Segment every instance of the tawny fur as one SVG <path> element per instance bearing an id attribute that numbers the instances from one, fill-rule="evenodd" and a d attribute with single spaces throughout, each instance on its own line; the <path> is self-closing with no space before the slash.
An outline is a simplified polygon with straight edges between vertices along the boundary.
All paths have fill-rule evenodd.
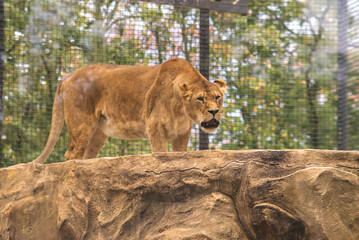
<path id="1" fill-rule="evenodd" d="M 81 68 L 66 77 L 59 85 L 56 93 L 53 108 L 51 129 L 47 143 L 43 152 L 34 162 L 44 163 L 53 149 L 60 135 L 65 119 L 69 132 L 70 140 L 68 149 L 65 154 L 66 160 L 95 158 L 109 136 L 125 139 L 133 139 L 148 138 L 153 152 L 163 152 L 167 151 L 166 142 L 171 141 L 173 151 L 185 151 L 193 124 L 204 124 L 202 129 L 207 132 L 214 132 L 218 126 L 206 126 L 205 122 L 214 122 L 213 118 L 220 122 L 223 100 L 223 96 L 227 86 L 224 81 L 219 79 L 212 83 L 208 81 L 184 59 L 172 59 L 158 66 L 124 66 L 100 64 L 89 65 Z"/>

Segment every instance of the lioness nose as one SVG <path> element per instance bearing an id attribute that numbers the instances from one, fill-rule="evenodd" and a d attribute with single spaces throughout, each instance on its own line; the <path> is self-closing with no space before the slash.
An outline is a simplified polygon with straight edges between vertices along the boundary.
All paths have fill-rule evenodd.
<path id="1" fill-rule="evenodd" d="M 220 111 L 218 110 L 208 110 L 208 112 L 212 114 L 214 116 Z"/>

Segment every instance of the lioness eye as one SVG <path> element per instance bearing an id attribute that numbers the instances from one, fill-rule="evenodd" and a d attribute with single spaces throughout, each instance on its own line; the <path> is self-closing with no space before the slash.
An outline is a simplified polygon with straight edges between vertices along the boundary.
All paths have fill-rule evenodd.
<path id="1" fill-rule="evenodd" d="M 217 101 L 220 97 L 221 96 L 216 96 L 215 98 Z"/>
<path id="2" fill-rule="evenodd" d="M 200 101 L 204 102 L 204 101 L 203 97 L 198 97 L 197 100 Z"/>

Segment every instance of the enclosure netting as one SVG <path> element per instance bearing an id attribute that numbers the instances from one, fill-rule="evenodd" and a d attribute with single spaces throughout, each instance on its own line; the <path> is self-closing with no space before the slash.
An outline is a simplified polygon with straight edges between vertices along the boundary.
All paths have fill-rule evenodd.
<path id="1" fill-rule="evenodd" d="M 349 0 L 348 3 L 347 12 L 347 16 L 346 20 L 348 24 L 347 45 L 347 65 L 348 91 L 347 95 L 348 103 L 348 149 L 352 149 L 359 150 L 359 0 Z"/>
<path id="2" fill-rule="evenodd" d="M 228 91 L 225 97 L 223 120 L 219 129 L 209 136 L 209 149 L 292 149 L 297 148 L 338 149 L 338 45 L 338 10 L 341 5 L 338 1 L 320 0 L 270 0 L 250 1 L 248 16 L 211 11 L 209 20 L 210 68 L 209 80 L 224 79 L 228 85 Z M 52 104 L 56 88 L 65 75 L 84 65 L 98 62 L 128 65 L 155 65 L 175 57 L 185 58 L 199 70 L 200 32 L 199 9 L 161 4 L 112 0 L 85 0 L 81 1 L 59 0 L 5 0 L 5 65 L 3 90 L 2 157 L 2 166 L 34 160 L 41 152 L 46 143 L 50 128 Z M 359 18 L 358 1 L 347 1 L 348 30 L 348 59 L 347 63 L 348 83 L 348 149 L 358 149 L 358 108 Z M 114 156 L 150 153 L 148 140 L 131 141 L 109 138 L 99 156 Z M 68 142 L 66 126 L 48 162 L 63 161 Z M 194 126 L 187 150 L 198 150 L 199 140 L 199 126 Z"/>

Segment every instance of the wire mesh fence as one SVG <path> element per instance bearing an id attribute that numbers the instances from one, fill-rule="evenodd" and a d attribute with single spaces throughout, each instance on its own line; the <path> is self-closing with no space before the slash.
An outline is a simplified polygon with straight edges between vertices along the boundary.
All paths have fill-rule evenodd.
<path id="1" fill-rule="evenodd" d="M 65 75 L 84 65 L 97 62 L 126 65 L 155 65 L 175 57 L 185 58 L 203 73 L 203 31 L 203 27 L 208 28 L 208 77 L 210 81 L 220 78 L 227 80 L 228 90 L 224 105 L 224 117 L 218 132 L 208 135 L 209 149 L 290 149 L 294 148 L 339 149 L 343 140 L 347 149 L 358 149 L 357 123 L 359 104 L 358 88 L 359 6 L 358 1 L 296 0 L 253 1 L 248 4 L 249 13 L 246 17 L 239 14 L 212 10 L 208 11 L 206 27 L 201 19 L 201 10 L 197 8 L 137 1 L 101 0 L 68 1 L 62 0 L 6 0 L 4 4 L 5 22 L 4 34 L 5 52 L 2 88 L 2 124 L 1 132 L 2 166 L 31 161 L 39 155 L 45 145 L 50 128 L 52 103 L 56 88 Z M 129 141 L 112 138 L 107 141 L 99 156 L 114 156 L 150 153 L 150 146 L 146 140 Z M 63 161 L 68 142 L 66 126 L 48 162 Z M 199 150 L 200 135 L 198 126 L 194 126 L 187 150 Z M 339 49 L 343 49 L 344 62 L 340 62 Z M 343 128 L 347 136 L 340 137 Z"/>
<path id="2" fill-rule="evenodd" d="M 358 116 L 359 112 L 359 1 L 349 0 L 343 15 L 347 17 L 344 20 L 344 26 L 347 22 L 347 29 L 348 29 L 346 38 L 343 43 L 345 48 L 344 50 L 347 54 L 347 58 L 346 63 L 347 65 L 345 69 L 347 78 L 347 105 L 348 111 L 347 115 L 348 127 L 348 149 L 353 149 L 358 150 L 359 136 L 359 120 Z"/>

